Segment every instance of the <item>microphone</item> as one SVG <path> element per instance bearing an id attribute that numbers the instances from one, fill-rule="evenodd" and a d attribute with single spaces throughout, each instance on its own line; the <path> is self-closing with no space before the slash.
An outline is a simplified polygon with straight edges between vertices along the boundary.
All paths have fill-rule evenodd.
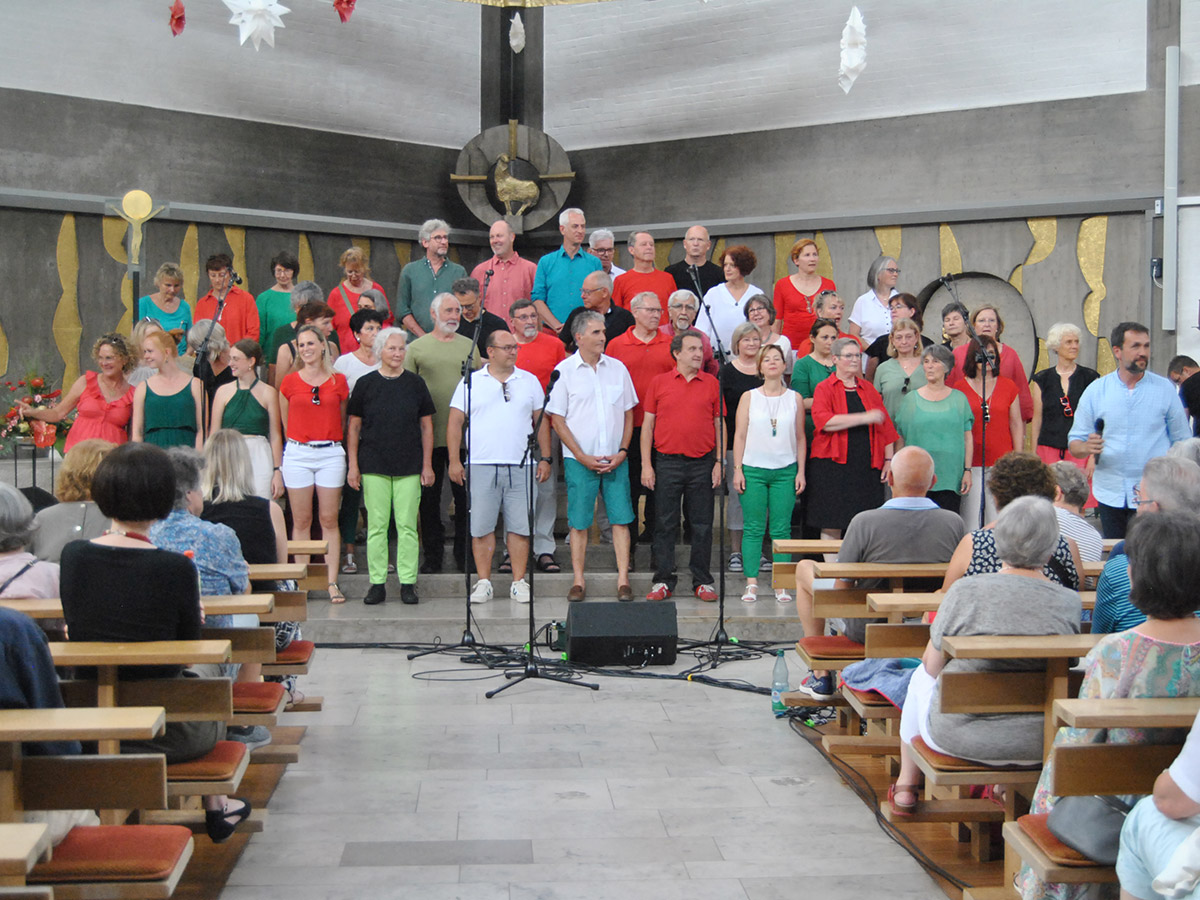
<path id="1" fill-rule="evenodd" d="M 231 282 L 234 284 L 240 285 L 243 283 L 243 279 L 238 274 L 235 270 L 231 270 Z"/>
<path id="2" fill-rule="evenodd" d="M 485 270 L 485 275 L 490 278 L 494 274 L 494 270 L 490 269 Z"/>
<path id="3" fill-rule="evenodd" d="M 547 395 L 560 378 L 562 374 L 560 370 L 556 369 L 551 372 L 548 382 L 546 391 Z"/>

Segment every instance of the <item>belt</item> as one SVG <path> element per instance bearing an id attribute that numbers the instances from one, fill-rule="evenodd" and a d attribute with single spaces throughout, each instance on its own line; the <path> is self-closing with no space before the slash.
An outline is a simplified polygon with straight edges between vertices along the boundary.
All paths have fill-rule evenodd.
<path id="1" fill-rule="evenodd" d="M 310 448 L 326 448 L 339 446 L 341 442 L 337 441 L 302 442 L 291 439 L 287 439 L 287 443 Z"/>

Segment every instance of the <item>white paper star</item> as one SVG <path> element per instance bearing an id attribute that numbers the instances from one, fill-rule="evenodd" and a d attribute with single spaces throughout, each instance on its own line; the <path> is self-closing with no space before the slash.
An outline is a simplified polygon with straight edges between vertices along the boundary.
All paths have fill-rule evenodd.
<path id="1" fill-rule="evenodd" d="M 291 10 L 272 0 L 222 0 L 233 14 L 229 22 L 239 26 L 240 42 L 243 46 L 248 38 L 252 39 L 255 50 L 259 50 L 261 42 L 265 40 L 268 45 L 274 48 L 274 28 L 285 28 L 281 16 Z"/>
<path id="2" fill-rule="evenodd" d="M 520 54 L 526 45 L 526 34 L 522 19 L 518 13 L 514 13 L 510 25 L 509 40 L 510 46 L 514 53 Z"/>
<path id="3" fill-rule="evenodd" d="M 866 28 L 861 14 L 856 5 L 851 12 L 842 34 L 840 66 L 838 82 L 845 93 L 849 92 L 854 82 L 866 66 Z"/>

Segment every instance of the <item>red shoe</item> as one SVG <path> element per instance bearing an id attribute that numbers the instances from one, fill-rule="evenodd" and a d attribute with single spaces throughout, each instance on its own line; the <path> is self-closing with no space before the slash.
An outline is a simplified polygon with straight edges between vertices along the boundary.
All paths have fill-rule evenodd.
<path id="1" fill-rule="evenodd" d="M 716 591 L 712 585 L 700 585 L 694 589 L 695 596 L 702 601 L 707 602 L 715 602 L 718 598 Z"/>
<path id="2" fill-rule="evenodd" d="M 654 584 L 646 596 L 647 601 L 663 601 L 669 599 L 672 595 L 672 589 L 662 582 Z"/>

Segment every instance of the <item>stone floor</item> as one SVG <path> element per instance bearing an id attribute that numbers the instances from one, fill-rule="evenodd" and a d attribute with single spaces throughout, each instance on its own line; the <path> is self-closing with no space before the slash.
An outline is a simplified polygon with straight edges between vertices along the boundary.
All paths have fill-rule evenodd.
<path id="1" fill-rule="evenodd" d="M 905 851 L 881 832 L 867 808 L 786 721 L 772 718 L 769 697 L 692 682 L 600 676 L 600 691 L 542 681 L 528 681 L 489 700 L 483 694 L 505 682 L 502 675 L 441 654 L 411 662 L 398 650 L 322 648 L 303 689 L 326 698 L 323 712 L 289 717 L 289 724 L 307 724 L 299 763 L 288 768 L 271 800 L 266 831 L 252 837 L 221 895 L 224 900 L 359 898 L 538 900 L 768 900 L 886 896 L 940 900 L 945 896 Z M 712 676 L 768 686 L 772 658 L 724 662 Z M 683 655 L 669 673 L 691 667 L 697 660 Z"/>

